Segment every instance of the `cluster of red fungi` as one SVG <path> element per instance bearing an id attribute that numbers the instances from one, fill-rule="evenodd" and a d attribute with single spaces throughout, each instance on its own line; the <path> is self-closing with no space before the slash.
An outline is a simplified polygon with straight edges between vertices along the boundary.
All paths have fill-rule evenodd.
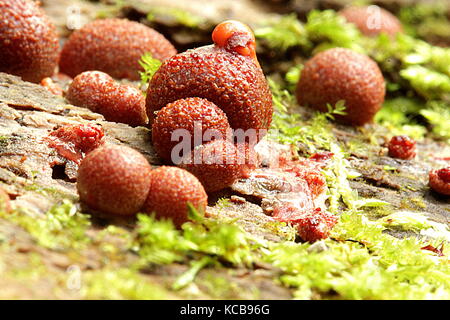
<path id="1" fill-rule="evenodd" d="M 64 91 L 51 80 L 59 66 L 59 77 L 74 77 L 64 97 L 71 103 L 102 114 L 106 120 L 137 126 L 151 126 L 153 147 L 166 165 L 154 170 L 144 156 L 137 151 L 128 147 L 105 143 L 101 128 L 89 125 L 63 127 L 50 134 L 49 143 L 67 158 L 79 163 L 77 186 L 81 200 L 92 209 L 106 214 L 133 215 L 139 212 L 155 213 L 157 217 L 171 218 L 178 227 L 188 220 L 188 202 L 202 212 L 207 208 L 207 192 L 219 191 L 246 175 L 258 165 L 252 144 L 245 142 L 236 143 L 230 136 L 231 130 L 266 130 L 270 127 L 273 110 L 271 93 L 256 56 L 255 38 L 249 27 L 237 21 L 226 21 L 218 25 L 212 33 L 213 45 L 190 50 L 179 54 L 170 42 L 162 35 L 148 26 L 123 19 L 106 19 L 94 21 L 73 32 L 59 53 L 59 43 L 55 28 L 37 4 L 30 0 L 2 0 L 0 7 L 0 71 L 17 75 L 28 81 L 40 83 L 53 93 L 62 95 Z M 322 111 L 344 99 L 347 113 L 336 118 L 343 124 L 362 125 L 371 122 L 384 101 L 385 85 L 383 76 L 377 64 L 367 56 L 347 49 L 335 48 L 317 54 L 305 64 L 296 91 L 299 104 Z M 348 21 L 354 23 L 364 34 L 369 35 L 385 32 L 391 35 L 401 31 L 401 26 L 395 17 L 381 9 L 378 24 L 368 29 L 367 10 L 353 7 L 340 12 Z M 138 80 L 141 69 L 138 60 L 147 52 L 163 63 L 151 79 L 145 96 L 140 90 L 131 85 L 120 84 L 116 79 Z M 183 130 L 192 136 L 199 130 L 201 137 L 211 132 L 209 142 L 191 141 L 188 152 L 178 162 L 174 161 L 174 152 L 177 142 L 172 141 L 175 130 Z M 412 159 L 416 155 L 415 142 L 407 137 L 394 137 L 389 145 L 389 155 L 401 159 Z M 430 186 L 442 194 L 450 194 L 449 168 L 430 172 Z M 70 144 L 70 150 L 64 149 L 65 144 Z M 4 192 L 0 192 L 0 197 L 6 199 Z M 193 161 L 197 157 L 202 157 L 200 162 Z"/>

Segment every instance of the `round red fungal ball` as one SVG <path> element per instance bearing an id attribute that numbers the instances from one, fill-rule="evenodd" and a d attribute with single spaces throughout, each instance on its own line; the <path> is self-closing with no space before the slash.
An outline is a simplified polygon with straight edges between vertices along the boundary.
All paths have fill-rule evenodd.
<path id="1" fill-rule="evenodd" d="M 53 75 L 54 71 L 58 64 L 59 50 L 59 44 L 55 26 L 50 21 L 36 2 L 28 0 L 1 0 L 0 5 L 0 71 L 16 75 L 27 81 L 38 83 L 44 78 Z"/>
<path id="2" fill-rule="evenodd" d="M 153 58 L 157 59 L 162 61 L 176 54 L 176 50 L 170 42 L 162 35 L 153 29 L 142 24 L 124 19 L 103 19 L 94 21 L 73 32 L 65 44 L 62 50 L 59 65 L 61 72 L 65 73 L 72 77 L 76 76 L 82 72 L 92 70 L 97 70 L 105 72 L 115 78 L 127 78 L 133 80 L 140 80 L 139 71 L 143 70 L 139 63 L 140 59 L 144 53 L 150 52 Z"/>
<path id="3" fill-rule="evenodd" d="M 377 64 L 367 56 L 348 49 L 340 48 L 334 48 L 319 53 L 307 62 L 302 70 L 300 79 L 297 85 L 296 92 L 297 99 L 300 105 L 308 106 L 323 112 L 327 111 L 327 104 L 334 106 L 339 100 L 344 100 L 346 108 L 346 115 L 336 115 L 336 120 L 346 124 L 355 125 L 362 125 L 366 123 L 371 122 L 374 116 L 381 107 L 385 96 L 385 84 L 383 76 Z"/>
<path id="4" fill-rule="evenodd" d="M 217 140 L 201 145 L 195 148 L 192 153 L 184 157 L 180 166 L 190 172 L 199 179 L 207 192 L 213 192 L 218 191 L 227 187 L 234 183 L 237 179 L 247 177 L 250 171 L 254 168 L 258 166 L 258 160 L 256 154 L 250 146 L 242 145 L 235 146 L 234 144 L 226 140 Z"/>
<path id="5" fill-rule="evenodd" d="M 81 201 L 86 204 L 91 208 L 106 214 L 119 215 L 126 216 L 136 214 L 142 207 L 149 193 L 151 181 L 151 172 L 152 168 L 144 156 L 137 151 L 128 147 L 116 145 L 105 145 L 96 149 L 88 154 L 81 163 L 79 167 L 77 181 L 77 188 Z"/>
<path id="6" fill-rule="evenodd" d="M 155 213 L 157 218 L 162 219 L 170 219 L 179 228 L 183 223 L 188 221 L 188 206 L 189 202 L 195 208 L 201 212 L 205 212 L 207 204 L 207 195 L 202 185 L 197 178 L 185 170 L 175 167 L 170 167 L 164 166 L 152 171 L 150 192 L 144 204 L 143 211 L 150 214 Z"/>
<path id="7" fill-rule="evenodd" d="M 339 14 L 345 18 L 349 22 L 355 24 L 358 29 L 365 35 L 370 36 L 375 36 L 381 33 L 385 33 L 392 36 L 403 31 L 402 25 L 398 18 L 386 10 L 377 6 L 365 6 L 361 7 L 355 6 L 350 6 L 340 11 Z"/>
<path id="8" fill-rule="evenodd" d="M 388 147 L 388 152 L 390 157 L 406 160 L 410 160 L 416 157 L 416 141 L 408 136 L 394 136 L 390 141 Z"/>
<path id="9" fill-rule="evenodd" d="M 450 166 L 448 167 L 434 170 L 430 171 L 429 176 L 429 184 L 432 189 L 438 193 L 442 194 L 443 195 L 450 196 Z"/>
<path id="10" fill-rule="evenodd" d="M 171 155 L 172 151 L 175 146 L 184 141 L 172 141 L 173 134 L 177 130 L 187 130 L 184 132 L 178 132 L 187 134 L 187 138 L 191 141 L 190 145 L 189 152 L 197 145 L 201 144 L 205 133 L 218 139 L 226 139 L 228 133 L 231 129 L 225 114 L 219 107 L 205 99 L 197 98 L 186 98 L 170 103 L 159 111 L 155 120 L 152 126 L 152 137 L 153 145 L 159 156 L 166 161 L 171 162 L 175 162 Z M 199 141 L 195 141 L 197 137 Z"/>
<path id="11" fill-rule="evenodd" d="M 122 85 L 117 82 L 107 74 L 99 71 L 88 71 L 80 74 L 76 77 L 70 85 L 67 93 L 66 98 L 71 104 L 81 107 L 87 108 L 94 112 L 100 113 L 109 121 L 124 123 L 134 126 L 144 125 L 147 121 L 145 106 L 145 97 L 139 89 L 128 85 Z"/>
<path id="12" fill-rule="evenodd" d="M 262 70 L 252 57 L 237 53 L 235 49 L 241 45 L 246 46 L 249 37 L 244 37 L 245 42 L 223 47 L 216 45 L 198 48 L 176 55 L 165 61 L 150 81 L 146 99 L 147 113 L 151 123 L 154 119 L 154 112 L 159 110 L 169 103 L 181 99 L 191 97 L 198 97 L 206 99 L 220 107 L 226 114 L 231 127 L 235 129 L 268 129 L 271 123 L 273 111 L 272 96 Z M 243 36 L 238 34 L 237 39 Z"/>

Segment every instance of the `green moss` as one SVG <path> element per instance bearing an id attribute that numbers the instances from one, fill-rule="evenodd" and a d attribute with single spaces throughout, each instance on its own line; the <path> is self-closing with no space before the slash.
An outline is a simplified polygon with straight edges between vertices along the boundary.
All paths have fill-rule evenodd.
<path id="1" fill-rule="evenodd" d="M 446 1 L 434 1 L 430 3 L 423 2 L 401 8 L 399 15 L 400 20 L 408 33 L 414 36 L 418 36 L 422 38 L 428 38 L 439 37 L 445 39 L 450 37 L 450 22 L 447 18 L 445 13 L 448 8 Z"/>
<path id="2" fill-rule="evenodd" d="M 426 118 L 432 127 L 431 131 L 434 136 L 439 139 L 446 141 L 450 143 L 450 103 L 441 102 L 437 101 L 430 101 L 426 103 L 428 107 L 421 110 L 420 114 Z"/>
<path id="3" fill-rule="evenodd" d="M 170 7 L 152 7 L 149 12 L 147 16 L 147 20 L 152 21 L 157 17 L 163 17 L 170 20 L 174 23 L 191 28 L 197 28 L 201 26 L 206 20 L 202 17 L 178 8 Z"/>
<path id="4" fill-rule="evenodd" d="M 170 297 L 166 289 L 159 285 L 144 277 L 135 271 L 128 269 L 119 269 L 117 270 L 107 270 L 91 271 L 83 273 L 82 281 L 83 285 L 81 289 L 81 296 L 85 299 L 105 299 L 116 300 L 120 299 L 131 300 L 145 300 L 166 299 Z"/>
<path id="5" fill-rule="evenodd" d="M 405 231 L 412 231 L 418 233 L 422 230 L 434 228 L 438 225 L 435 222 L 431 221 L 423 214 L 419 212 L 405 211 L 398 211 L 384 217 L 380 219 L 382 225 L 387 228 L 404 230 Z M 437 229 L 440 230 L 439 226 Z"/>
<path id="6" fill-rule="evenodd" d="M 210 273 L 197 280 L 198 286 L 209 295 L 212 299 L 231 299 L 242 298 L 243 290 L 236 282 L 231 281 L 228 277 L 217 275 Z M 252 298 L 257 299 L 258 297 L 256 291 Z"/>
<path id="7" fill-rule="evenodd" d="M 2 214 L 1 217 L 18 225 L 24 229 L 42 246 L 53 249 L 79 249 L 85 246 L 90 240 L 85 233 L 90 224 L 89 217 L 78 212 L 75 206 L 69 200 L 64 200 L 62 204 L 54 206 L 45 215 L 37 217 L 33 217 L 17 210 L 9 214 Z"/>
<path id="8" fill-rule="evenodd" d="M 216 202 L 215 206 L 220 209 L 228 208 L 231 207 L 231 200 L 227 198 L 221 198 Z"/>
<path id="9" fill-rule="evenodd" d="M 290 48 L 299 46 L 302 47 L 310 47 L 311 43 L 309 42 L 305 28 L 297 18 L 295 14 L 291 14 L 282 17 L 274 21 L 270 21 L 267 25 L 258 28 L 254 31 L 256 38 L 263 40 L 268 46 L 275 49 L 280 52 L 283 52 Z"/>
<path id="10" fill-rule="evenodd" d="M 146 87 L 154 75 L 161 65 L 162 63 L 161 61 L 152 57 L 151 53 L 147 52 L 141 58 L 139 62 L 140 66 L 145 70 L 141 72 L 139 72 L 141 80 L 141 89 L 145 90 Z"/>

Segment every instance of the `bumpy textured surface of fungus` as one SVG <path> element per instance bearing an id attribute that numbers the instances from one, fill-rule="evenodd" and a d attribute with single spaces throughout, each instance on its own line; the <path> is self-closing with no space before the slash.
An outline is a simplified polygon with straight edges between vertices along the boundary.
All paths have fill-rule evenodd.
<path id="1" fill-rule="evenodd" d="M 179 228 L 183 223 L 188 221 L 188 203 L 201 212 L 206 211 L 207 201 L 207 195 L 202 185 L 195 176 L 180 168 L 164 166 L 152 171 L 150 192 L 142 210 L 150 214 L 154 213 L 158 219 L 170 219 Z"/>
<path id="2" fill-rule="evenodd" d="M 129 216 L 137 213 L 142 207 L 149 193 L 151 180 L 151 166 L 142 154 L 131 148 L 123 146 L 109 144 L 100 147 L 91 152 L 84 158 L 79 167 L 77 181 L 77 187 L 81 201 L 93 209 L 105 214 L 120 215 Z"/>
<path id="3" fill-rule="evenodd" d="M 50 21 L 36 2 L 28 0 L 1 0 L 0 5 L 0 71 L 16 75 L 27 81 L 38 83 L 44 78 L 52 76 L 58 64 L 59 50 L 59 44 L 55 26 Z"/>
<path id="4" fill-rule="evenodd" d="M 79 74 L 70 85 L 67 93 L 66 98 L 71 104 L 81 107 L 87 108 L 104 116 L 106 120 L 128 124 L 132 126 L 144 125 L 147 121 L 145 106 L 145 97 L 139 89 L 128 85 L 123 85 L 117 82 L 106 73 L 95 71 L 89 71 Z"/>
<path id="5" fill-rule="evenodd" d="M 254 37 L 248 28 L 243 28 L 241 23 L 236 23 L 236 33 L 230 32 L 231 27 L 227 27 L 225 31 L 221 31 L 215 34 L 216 45 L 202 47 L 179 54 L 165 61 L 153 77 L 149 84 L 146 103 L 149 118 L 152 123 L 156 112 L 169 103 L 183 98 L 194 97 L 205 98 L 220 107 L 226 114 L 231 127 L 235 129 L 269 129 L 273 113 L 272 98 L 267 82 L 254 54 Z M 216 28 L 222 28 L 220 23 Z M 234 23 L 229 21 L 225 24 Z"/>
<path id="6" fill-rule="evenodd" d="M 163 61 L 176 54 L 176 50 L 170 42 L 162 35 L 153 29 L 142 24 L 124 19 L 103 19 L 94 21 L 73 32 L 63 47 L 59 64 L 61 72 L 73 77 L 85 71 L 94 70 L 103 71 L 115 78 L 127 78 L 133 80 L 139 80 L 139 71 L 143 70 L 139 63 L 140 59 L 144 53 L 150 52 L 153 58 Z"/>
<path id="7" fill-rule="evenodd" d="M 180 143 L 184 143 L 187 141 L 172 141 L 173 135 L 176 130 L 187 130 L 183 132 L 188 135 L 182 138 L 191 140 L 189 152 L 196 146 L 203 143 L 203 138 L 227 139 L 226 138 L 231 129 L 225 114 L 219 107 L 205 99 L 197 98 L 186 98 L 170 103 L 159 111 L 157 117 L 153 123 L 152 130 L 152 137 L 153 145 L 159 156 L 169 163 L 173 160 L 171 156 L 172 151 L 175 146 Z M 211 135 L 211 137 L 205 137 L 205 135 Z"/>
<path id="8" fill-rule="evenodd" d="M 410 160 L 415 158 L 416 154 L 416 141 L 408 136 L 394 136 L 390 141 L 388 147 L 388 153 L 390 157 L 406 160 Z"/>
<path id="9" fill-rule="evenodd" d="M 450 196 L 450 166 L 440 169 L 438 169 L 430 171 L 429 176 L 429 184 L 432 189 L 437 192 L 443 195 Z"/>
<path id="10" fill-rule="evenodd" d="M 236 146 L 232 143 L 226 140 L 216 140 L 197 147 L 193 150 L 191 154 L 182 159 L 181 166 L 190 172 L 198 178 L 205 188 L 206 192 L 214 192 L 225 188 L 234 183 L 237 179 L 247 177 L 250 171 L 259 165 L 257 154 L 250 146 L 243 144 Z"/>
<path id="11" fill-rule="evenodd" d="M 344 100 L 346 108 L 346 115 L 337 115 L 336 119 L 341 122 L 353 125 L 362 125 L 366 123 L 371 122 L 374 116 L 381 107 L 385 96 L 385 84 L 383 76 L 377 64 L 367 56 L 348 49 L 338 48 L 333 48 L 317 54 L 305 64 L 304 68 L 301 73 L 301 76 L 296 89 L 296 94 L 299 104 L 303 106 L 308 106 L 323 112 L 327 111 L 327 104 L 334 106 L 339 100 Z"/>

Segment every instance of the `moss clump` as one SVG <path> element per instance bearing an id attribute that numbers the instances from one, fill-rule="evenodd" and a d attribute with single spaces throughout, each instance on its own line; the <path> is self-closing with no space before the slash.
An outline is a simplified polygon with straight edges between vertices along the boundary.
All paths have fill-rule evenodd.
<path id="1" fill-rule="evenodd" d="M 167 299 L 171 297 L 165 288 L 158 284 L 141 275 L 137 272 L 130 269 L 109 270 L 104 270 L 92 271 L 84 273 L 82 278 L 81 297 L 84 299 L 101 299 L 116 300 L 120 299 L 131 300 L 156 300 Z"/>
<path id="2" fill-rule="evenodd" d="M 78 212 L 74 204 L 65 199 L 62 204 L 53 206 L 45 215 L 37 217 L 32 217 L 18 210 L 14 211 L 9 214 L 1 214 L 0 217 L 18 225 L 27 231 L 41 246 L 52 249 L 80 249 L 90 242 L 90 238 L 86 235 L 86 231 L 91 224 L 89 217 Z"/>

